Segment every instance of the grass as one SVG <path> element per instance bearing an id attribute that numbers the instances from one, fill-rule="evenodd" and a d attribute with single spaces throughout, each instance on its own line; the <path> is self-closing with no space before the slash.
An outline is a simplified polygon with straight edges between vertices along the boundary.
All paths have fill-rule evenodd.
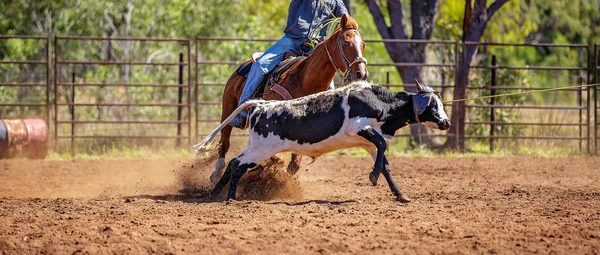
<path id="1" fill-rule="evenodd" d="M 190 150 L 192 149 L 164 149 L 160 150 L 147 148 L 122 148 L 120 149 L 115 148 L 99 153 L 94 154 L 92 153 L 77 153 L 73 155 L 68 152 L 55 152 L 51 151 L 46 158 L 48 160 L 73 160 L 77 159 L 90 160 L 123 159 L 187 159 L 195 157 L 195 153 Z"/>
<path id="2" fill-rule="evenodd" d="M 481 157 L 502 157 L 525 156 L 544 158 L 576 156 L 585 156 L 585 150 L 581 153 L 578 148 L 574 148 L 559 146 L 553 146 L 548 142 L 542 141 L 537 145 L 531 143 L 526 146 L 520 145 L 513 150 L 501 149 L 490 153 L 488 143 L 480 142 L 482 143 L 470 142 L 468 152 L 463 153 L 447 150 L 449 151 L 436 152 L 424 147 L 410 148 L 405 139 L 398 139 L 389 144 L 386 155 L 390 156 L 413 157 L 441 157 L 458 158 Z M 77 153 L 73 155 L 69 152 L 49 152 L 46 160 L 99 160 L 114 159 L 112 160 L 124 159 L 128 160 L 135 159 L 190 159 L 196 157 L 195 152 L 187 148 L 175 149 L 171 147 L 167 149 L 154 149 L 146 147 L 139 147 L 135 148 L 115 148 L 109 149 L 96 153 Z M 360 157 L 370 157 L 369 153 L 360 148 L 353 148 L 332 152 L 325 155 L 330 156 L 335 156 L 344 155 Z M 233 151 L 227 156 L 233 158 Z"/>

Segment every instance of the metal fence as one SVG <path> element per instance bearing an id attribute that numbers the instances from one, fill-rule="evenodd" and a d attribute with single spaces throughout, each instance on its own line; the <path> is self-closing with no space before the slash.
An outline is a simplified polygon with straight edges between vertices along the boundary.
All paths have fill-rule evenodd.
<path id="1" fill-rule="evenodd" d="M 580 151 L 591 153 L 593 140 L 591 136 L 591 124 L 593 120 L 591 116 L 590 105 L 592 97 L 590 88 L 574 88 L 564 90 L 573 101 L 554 105 L 542 105 L 527 103 L 512 105 L 498 103 L 499 98 L 491 98 L 488 102 L 466 104 L 467 110 L 474 109 L 489 109 L 489 119 L 484 121 L 467 121 L 465 125 L 486 125 L 490 126 L 488 135 L 464 135 L 468 139 L 484 139 L 489 141 L 490 150 L 494 151 L 497 140 L 554 140 L 577 141 Z M 488 86 L 469 86 L 470 90 L 487 91 L 491 95 L 502 94 L 508 91 L 525 91 L 549 89 L 558 87 L 583 85 L 591 82 L 589 72 L 589 58 L 591 54 L 589 46 L 584 44 L 521 44 L 499 43 L 468 42 L 464 45 L 474 45 L 480 48 L 487 47 L 500 47 L 541 48 L 545 49 L 560 48 L 577 51 L 582 58 L 579 64 L 568 66 L 562 65 L 544 66 L 522 65 L 505 65 L 498 63 L 495 55 L 490 55 L 489 65 L 471 65 L 472 69 L 485 70 L 491 74 Z M 526 70 L 530 76 L 533 72 L 563 72 L 562 78 L 564 82 L 555 82 L 541 86 L 537 83 L 535 87 L 527 87 L 522 84 L 502 84 L 498 82 L 497 73 L 503 70 Z M 577 117 L 575 121 L 569 120 L 543 122 L 537 121 L 519 121 L 503 122 L 496 119 L 497 112 L 503 109 L 516 109 L 522 112 L 529 111 L 557 111 L 574 113 Z M 544 127 L 574 127 L 577 131 L 567 135 L 552 133 L 532 135 L 504 135 L 494 134 L 498 126 L 519 126 L 523 129 L 539 126 Z"/>
<path id="2" fill-rule="evenodd" d="M 195 37 L 194 73 L 192 74 L 191 39 L 111 38 L 63 36 L 54 36 L 53 65 L 50 56 L 50 37 L 35 37 L 1 36 L 0 40 L 43 40 L 46 59 L 40 60 L 0 60 L 0 65 L 45 65 L 45 82 L 1 82 L 0 87 L 44 88 L 46 103 L 0 102 L 0 106 L 13 107 L 40 107 L 45 109 L 44 117 L 54 129 L 54 141 L 74 141 L 78 139 L 156 139 L 191 142 L 191 138 L 204 136 L 220 119 L 220 100 L 226 81 L 238 65 L 254 51 L 267 49 L 276 39 Z M 396 68 L 421 68 L 427 84 L 441 91 L 445 101 L 451 100 L 457 75 L 457 65 L 461 57 L 460 50 L 467 45 L 476 45 L 479 50 L 477 64 L 471 66 L 469 97 L 503 94 L 507 92 L 528 91 L 572 85 L 590 84 L 598 81 L 599 50 L 597 45 L 591 46 L 580 44 L 541 44 L 463 43 L 456 41 L 403 40 L 365 40 L 368 44 L 365 55 L 369 57 L 370 80 L 396 91 L 415 85 L 403 83 Z M 598 87 L 574 89 L 552 93 L 566 99 L 558 103 L 540 104 L 527 97 L 481 100 L 467 103 L 467 134 L 432 133 L 433 137 L 442 138 L 454 135 L 470 141 L 487 144 L 490 152 L 511 142 L 519 145 L 520 141 L 540 140 L 569 142 L 582 151 L 598 154 Z M 169 48 L 178 54 L 169 61 L 149 59 L 105 59 L 86 52 L 72 52 L 72 44 L 84 41 L 99 43 L 106 47 L 115 42 L 128 43 L 153 42 L 155 49 Z M 526 63 L 505 63 L 494 55 L 494 50 L 514 50 L 518 48 L 535 49 L 536 53 L 564 48 L 566 56 L 580 59 L 576 65 L 547 65 L 533 66 Z M 98 101 L 86 94 L 85 88 L 103 92 L 106 88 L 128 91 L 146 87 L 143 93 L 172 93 L 163 101 L 109 101 Z M 385 52 L 384 44 L 427 45 L 427 61 L 416 63 L 385 61 L 376 62 L 371 59 L 386 59 L 388 56 L 371 56 Z M 119 77 L 100 81 L 90 81 L 86 73 L 99 66 L 120 68 Z M 553 78 L 545 84 L 529 84 L 513 79 L 550 72 Z M 155 82 L 145 69 L 151 67 L 174 68 L 178 71 L 162 71 L 158 74 L 170 76 L 165 82 Z M 115 119 L 83 114 L 99 108 L 122 109 L 111 112 Z M 135 133 L 141 125 L 170 126 L 155 133 L 143 134 Z M 145 76 L 138 82 L 123 78 L 124 67 L 139 67 L 145 70 L 131 70 L 131 77 Z M 144 108 L 161 109 L 166 108 L 173 109 L 160 116 L 144 116 Z M 104 125 L 116 126 L 120 130 L 127 130 L 134 133 L 114 132 L 108 129 L 96 128 Z M 236 59 L 225 59 L 219 49 L 235 52 Z M 146 56 L 155 54 L 145 46 L 139 46 L 140 55 Z M 402 138 L 412 137 L 406 128 L 397 135 Z M 550 114 L 555 118 L 543 119 L 538 116 Z M 513 116 L 510 122 L 502 118 L 507 114 Z M 169 43 L 177 44 L 179 48 L 173 50 Z M 238 132 L 233 135 L 243 136 L 245 132 Z M 196 80 L 192 88 L 191 76 Z"/>
<path id="3" fill-rule="evenodd" d="M 192 107 L 191 98 L 191 58 L 190 39 L 114 38 L 60 36 L 56 36 L 54 42 L 54 97 L 54 136 L 57 142 L 62 139 L 71 139 L 71 150 L 76 139 L 174 139 L 179 147 L 181 140 L 186 140 L 186 144 L 191 143 L 191 111 Z M 157 43 L 159 48 L 166 43 L 182 44 L 184 52 L 179 53 L 179 61 L 126 60 L 122 61 L 114 60 L 92 60 L 85 58 L 81 59 L 69 59 L 65 56 L 68 48 L 69 43 L 87 41 L 104 43 L 121 42 Z M 72 77 L 66 77 L 60 74 L 64 66 L 73 69 L 77 66 L 88 71 L 90 66 L 124 67 L 139 66 L 144 68 L 159 67 L 174 67 L 179 69 L 169 80 L 177 79 L 177 83 L 169 83 L 143 82 L 135 83 L 119 80 L 110 82 L 102 81 L 87 82 L 85 77 L 76 77 L 76 71 L 72 71 Z M 137 102 L 129 97 L 125 99 L 117 98 L 104 102 L 86 95 L 84 90 L 77 93 L 77 89 L 83 90 L 87 89 L 100 90 L 110 88 L 124 90 L 126 95 L 131 95 L 131 90 L 148 88 L 143 92 L 153 94 L 160 89 L 166 89 L 165 93 L 174 94 L 173 90 L 177 90 L 177 97 L 173 96 L 168 100 L 149 99 L 144 102 Z M 144 112 L 144 108 L 167 108 L 176 109 L 175 119 L 169 116 L 156 116 L 147 119 L 143 116 L 138 116 Z M 100 108 L 114 108 L 119 109 L 114 111 L 117 118 L 108 118 L 104 116 L 92 116 L 84 113 L 93 107 Z M 159 133 L 146 130 L 150 134 L 143 134 L 127 132 L 121 130 L 133 131 L 138 130 L 141 125 L 165 125 L 170 126 L 175 125 L 176 129 L 162 128 Z M 98 128 L 102 125 L 115 125 L 121 127 L 116 130 L 110 130 Z M 82 113 L 77 114 L 79 108 L 83 108 Z M 77 128 L 77 125 L 85 125 L 85 128 Z M 184 126 L 187 130 L 187 134 L 183 133 Z M 112 51 L 114 46 L 110 45 Z"/>
<path id="4" fill-rule="evenodd" d="M 470 98 L 482 95 L 495 95 L 510 92 L 540 90 L 565 86 L 589 84 L 591 80 L 590 66 L 592 54 L 588 45 L 580 44 L 531 44 L 479 43 L 469 42 L 465 44 L 456 41 L 409 40 L 365 40 L 368 44 L 365 55 L 373 47 L 383 47 L 383 44 L 427 44 L 429 56 L 433 51 L 446 52 L 447 58 L 439 57 L 434 61 L 429 60 L 421 63 L 383 62 L 369 61 L 370 79 L 392 90 L 410 87 L 415 85 L 402 83 L 398 77 L 390 79 L 390 76 L 398 76 L 395 67 L 419 67 L 425 74 L 426 83 L 441 91 L 445 100 L 451 100 L 457 75 L 456 65 L 461 57 L 459 49 L 467 45 L 476 45 L 480 52 L 487 52 L 491 48 L 532 48 L 548 50 L 555 48 L 564 48 L 575 51 L 582 60 L 576 65 L 551 65 L 543 66 L 502 64 L 492 53 L 482 53 L 487 59 L 476 65 L 471 65 L 471 76 L 486 74 L 485 80 L 472 78 L 468 88 Z M 495 151 L 499 143 L 508 141 L 516 143 L 527 140 L 565 141 L 573 143 L 580 151 L 592 153 L 597 135 L 596 128 L 592 124 L 596 119 L 591 104 L 596 101 L 591 89 L 574 88 L 566 90 L 568 100 L 557 104 L 534 104 L 530 102 L 512 104 L 500 98 L 467 103 L 466 109 L 469 113 L 465 123 L 467 130 L 475 126 L 486 131 L 473 134 L 459 134 L 435 133 L 429 135 L 437 137 L 458 136 L 469 141 L 483 141 L 487 143 L 490 151 Z M 196 49 L 199 54 L 196 60 L 196 108 L 196 135 L 203 136 L 209 128 L 201 128 L 206 124 L 219 122 L 219 94 L 209 97 L 215 93 L 210 87 L 223 87 L 229 76 L 241 61 L 248 58 L 254 49 L 266 49 L 276 39 L 215 38 L 199 36 L 196 40 Z M 525 71 L 527 75 L 545 72 L 565 73 L 565 77 L 545 85 L 524 86 L 520 84 L 503 84 L 498 74 L 507 71 Z M 213 59 L 201 52 L 197 45 L 203 44 L 210 45 L 209 49 L 222 48 L 230 48 L 236 45 L 248 44 L 257 42 L 263 43 L 259 46 L 246 47 L 238 59 L 226 60 L 221 58 Z M 558 116 L 571 115 L 575 118 L 544 120 L 523 120 L 529 115 L 541 112 L 551 112 Z M 224 68 L 227 72 L 219 77 L 203 77 L 202 70 L 207 70 L 211 67 Z M 516 111 L 515 115 L 524 115 L 512 121 L 503 121 L 499 116 L 509 111 Z M 397 137 L 412 137 L 407 129 L 398 133 Z M 486 119 L 476 118 L 475 113 L 486 112 Z M 503 134 L 503 130 L 518 129 L 514 134 Z M 219 55 L 213 51 L 214 57 Z"/>
<path id="5" fill-rule="evenodd" d="M 13 109 L 18 108 L 35 108 L 35 112 L 43 112 L 41 116 L 35 116 L 24 113 L 18 113 L 29 115 L 27 116 L 0 116 L 2 118 L 15 118 L 36 117 L 45 119 L 47 123 L 50 121 L 50 93 L 50 76 L 49 72 L 50 60 L 50 49 L 49 47 L 50 37 L 34 36 L 10 36 L 0 35 L 0 41 L 6 42 L 10 40 L 31 41 L 37 41 L 43 44 L 39 50 L 42 54 L 41 59 L 26 59 L 18 60 L 11 58 L 14 56 L 0 56 L 5 58 L 0 60 L 0 66 L 6 67 L 1 69 L 3 73 L 11 71 L 11 67 L 22 65 L 36 68 L 41 66 L 45 72 L 38 77 L 13 77 L 6 79 L 0 80 L 0 87 L 14 89 L 20 91 L 26 91 L 23 96 L 17 96 L 9 98 L 4 98 L 0 103 L 0 107 L 9 107 Z M 32 102 L 27 99 L 36 98 L 41 99 L 36 102 Z M 3 94 L 10 94 L 6 91 L 0 91 Z M 38 95 L 32 95 L 28 93 L 31 92 Z M 7 77 L 11 75 L 3 75 L 3 77 Z M 35 89 L 40 87 L 40 91 Z"/>

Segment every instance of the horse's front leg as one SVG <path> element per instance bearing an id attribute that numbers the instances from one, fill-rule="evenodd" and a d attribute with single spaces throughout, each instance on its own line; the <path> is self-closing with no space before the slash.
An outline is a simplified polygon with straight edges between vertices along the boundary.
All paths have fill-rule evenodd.
<path id="1" fill-rule="evenodd" d="M 292 153 L 290 163 L 288 164 L 287 171 L 289 174 L 294 175 L 297 173 L 300 168 L 301 160 L 302 160 L 302 156 L 298 154 Z"/>

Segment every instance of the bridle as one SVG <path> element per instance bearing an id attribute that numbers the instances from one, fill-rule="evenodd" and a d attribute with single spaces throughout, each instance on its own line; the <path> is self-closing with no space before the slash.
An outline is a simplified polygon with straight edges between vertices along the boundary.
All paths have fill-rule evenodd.
<path id="1" fill-rule="evenodd" d="M 422 123 L 419 119 L 419 114 L 424 113 L 422 112 L 426 109 L 421 109 L 421 104 L 417 102 L 417 98 L 420 94 L 421 96 L 425 95 L 428 96 L 428 101 L 426 105 L 425 103 L 425 107 L 430 104 L 433 99 L 433 97 L 438 97 L 441 102 L 441 97 L 439 93 L 440 92 L 434 91 L 430 92 L 420 92 L 412 95 L 413 99 L 413 108 L 415 116 L 415 119 L 417 123 Z"/>
<path id="2" fill-rule="evenodd" d="M 363 63 L 367 66 L 367 59 L 361 56 L 356 57 L 351 63 L 346 56 L 343 50 L 341 39 L 346 33 L 350 32 L 354 32 L 359 35 L 361 34 L 355 29 L 349 29 L 340 33 L 337 38 L 337 42 L 338 48 L 342 57 L 342 59 L 346 67 L 346 71 L 341 71 L 335 64 L 329 52 L 327 47 L 325 47 L 327 53 L 330 61 L 333 66 L 342 79 L 342 81 L 346 79 L 350 72 L 351 66 L 357 63 Z"/>

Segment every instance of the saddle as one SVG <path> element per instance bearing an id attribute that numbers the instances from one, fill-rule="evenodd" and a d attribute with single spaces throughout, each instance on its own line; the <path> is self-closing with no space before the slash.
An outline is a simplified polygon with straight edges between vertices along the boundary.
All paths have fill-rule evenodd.
<path id="1" fill-rule="evenodd" d="M 282 74 L 288 69 L 296 63 L 306 58 L 306 56 L 300 55 L 294 51 L 290 51 L 284 54 L 284 60 L 277 65 L 274 70 L 268 73 L 254 92 L 252 98 L 255 99 L 263 97 L 266 86 L 270 86 L 271 89 L 279 94 L 287 100 L 292 99 L 290 94 L 286 89 L 279 85 L 279 80 Z M 237 68 L 235 72 L 243 77 L 247 78 L 249 73 L 252 66 L 256 61 L 262 54 L 264 52 L 257 52 L 252 54 L 252 57 L 251 61 L 247 61 L 242 64 Z"/>

